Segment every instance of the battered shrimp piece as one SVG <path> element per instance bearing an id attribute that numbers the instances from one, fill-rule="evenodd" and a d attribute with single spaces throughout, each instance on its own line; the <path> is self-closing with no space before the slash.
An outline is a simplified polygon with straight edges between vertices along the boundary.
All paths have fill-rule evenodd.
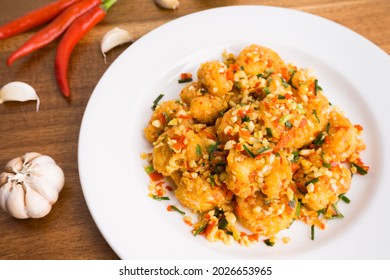
<path id="1" fill-rule="evenodd" d="M 364 149 L 364 145 L 359 137 L 359 133 L 358 129 L 353 126 L 349 120 L 339 112 L 334 109 L 330 114 L 330 119 L 329 117 L 330 125 L 328 131 L 328 136 L 326 136 L 324 143 L 322 147 L 325 154 L 330 157 L 330 161 L 342 162 L 348 159 L 351 155 L 357 151 Z"/>
<path id="2" fill-rule="evenodd" d="M 227 175 L 226 185 L 237 196 L 244 198 L 253 195 L 256 191 L 261 191 L 268 199 L 272 199 L 278 196 L 280 192 L 288 186 L 292 178 L 292 173 L 290 163 L 282 152 L 277 156 L 271 152 L 265 154 L 257 158 L 248 157 L 239 152 L 234 149 L 231 149 L 227 158 L 227 162 L 228 164 L 226 169 Z"/>
<path id="3" fill-rule="evenodd" d="M 302 103 L 298 103 L 295 105 L 297 110 L 300 112 L 295 119 L 290 121 L 292 126 L 290 130 L 286 127 L 287 130 L 283 133 L 282 133 L 277 146 L 279 148 L 291 147 L 295 149 L 299 149 L 303 147 L 308 145 L 314 141 L 321 131 L 325 130 L 328 122 L 328 118 L 330 107 L 329 103 L 326 97 L 322 95 L 318 94 L 316 97 L 312 98 L 311 102 L 303 105 L 302 107 Z"/>
<path id="4" fill-rule="evenodd" d="M 159 145 L 154 147 L 152 157 L 152 161 L 154 169 L 165 176 L 170 176 L 172 172 L 172 171 L 166 168 L 170 165 L 169 163 L 173 155 L 174 155 L 172 151 L 167 144 L 162 143 Z M 166 133 L 165 133 L 159 137 L 165 138 L 166 135 Z"/>
<path id="5" fill-rule="evenodd" d="M 203 213 L 213 209 L 217 207 L 221 207 L 231 202 L 233 198 L 233 194 L 223 185 L 216 185 L 212 186 L 207 180 L 199 176 L 195 178 L 191 178 L 183 177 L 180 182 L 177 189 L 176 188 L 175 194 L 178 199 L 184 206 L 188 207 L 195 212 Z"/>
<path id="6" fill-rule="evenodd" d="M 186 172 L 197 172 L 204 166 L 201 164 L 202 158 L 202 151 L 206 151 L 207 147 L 207 142 L 198 135 L 191 127 L 178 126 L 167 130 L 167 131 L 160 136 L 154 144 L 153 155 L 153 165 L 156 171 L 157 171 L 165 176 L 171 176 L 175 171 Z"/>
<path id="7" fill-rule="evenodd" d="M 235 213 L 242 225 L 250 230 L 263 236 L 270 237 L 277 234 L 280 231 L 289 227 L 293 221 L 295 216 L 296 208 L 298 204 L 297 200 L 294 196 L 292 200 L 289 200 L 287 194 L 282 194 L 279 199 L 272 200 L 268 200 L 260 193 L 258 192 L 253 195 L 246 198 L 236 197 L 236 202 Z"/>
<path id="8" fill-rule="evenodd" d="M 229 78 L 227 65 L 219 61 L 209 61 L 211 62 L 206 62 L 201 65 L 197 73 L 198 79 L 202 85 L 206 88 L 208 92 L 222 98 L 226 95 L 226 93 L 232 90 L 233 85 L 233 81 Z"/>
<path id="9" fill-rule="evenodd" d="M 234 140 L 237 141 L 240 135 L 240 131 L 244 126 L 244 128 L 248 127 L 250 132 L 252 132 L 255 130 L 255 126 L 258 122 L 260 118 L 260 111 L 257 104 L 252 104 L 250 105 L 237 105 L 226 112 L 225 112 L 223 116 L 218 123 L 216 123 L 217 130 L 217 134 L 221 142 L 225 143 L 230 140 Z"/>
<path id="10" fill-rule="evenodd" d="M 282 68 L 286 68 L 285 64 L 278 54 L 272 50 L 258 45 L 253 44 L 243 49 L 237 57 L 236 62 L 239 66 L 242 66 L 245 72 L 249 75 L 268 74 L 272 72 L 275 73 L 280 73 L 282 70 Z"/>
<path id="11" fill-rule="evenodd" d="M 217 96 L 210 94 L 206 94 L 201 96 L 197 96 L 193 98 L 190 104 L 190 112 L 193 117 L 200 123 L 213 124 L 215 121 L 221 114 L 224 111 L 228 108 L 227 102 Z"/>
<path id="12" fill-rule="evenodd" d="M 203 88 L 201 83 L 198 81 L 194 81 L 183 88 L 180 93 L 181 100 L 189 106 L 194 98 L 200 96 L 204 95 L 207 91 Z"/>
<path id="13" fill-rule="evenodd" d="M 297 163 L 301 165 L 301 169 L 294 174 L 294 180 L 297 184 L 301 193 L 303 194 L 301 200 L 302 204 L 311 210 L 318 211 L 326 208 L 337 202 L 339 198 L 338 196 L 347 192 L 350 188 L 351 180 L 352 180 L 350 171 L 345 167 L 340 164 L 333 166 L 324 163 L 324 161 L 319 153 L 322 150 L 318 150 L 317 152 L 312 151 L 310 156 L 299 159 Z"/>
<path id="14" fill-rule="evenodd" d="M 169 127 L 169 122 L 174 119 L 177 119 L 171 124 L 178 124 L 189 125 L 193 123 L 192 119 L 188 113 L 188 109 L 187 105 L 183 103 L 178 101 L 171 100 L 162 103 L 156 107 L 149 121 L 147 126 L 144 130 L 144 133 L 147 140 L 152 143 Z"/>

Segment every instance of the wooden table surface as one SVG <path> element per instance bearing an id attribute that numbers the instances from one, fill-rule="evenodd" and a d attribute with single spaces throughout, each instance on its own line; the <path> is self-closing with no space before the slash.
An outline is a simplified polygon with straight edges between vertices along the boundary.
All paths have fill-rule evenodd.
<path id="1" fill-rule="evenodd" d="M 0 259 L 118 259 L 117 255 L 113 252 L 100 233 L 93 220 L 84 199 L 79 178 L 77 158 L 79 129 L 85 108 L 97 82 L 110 65 L 128 45 L 121 46 L 108 53 L 106 65 L 100 52 L 100 41 L 105 32 L 117 26 L 128 30 L 137 39 L 157 27 L 173 19 L 198 11 L 221 6 L 249 4 L 279 6 L 308 12 L 329 19 L 347 27 L 367 38 L 380 47 L 386 52 L 390 54 L 390 0 L 250 0 L 182 0 L 179 8 L 175 11 L 159 9 L 152 0 L 120 0 L 110 10 L 106 18 L 97 26 L 78 44 L 71 57 L 69 74 L 72 96 L 70 100 L 65 100 L 57 89 L 54 73 L 54 59 L 58 40 L 30 55 L 17 61 L 10 67 L 6 66 L 7 57 L 39 28 L 15 37 L 0 41 L 0 86 L 13 81 L 24 81 L 35 88 L 41 100 L 40 112 L 35 112 L 35 102 L 20 103 L 16 102 L 0 104 L 0 173 L 8 161 L 27 152 L 38 152 L 53 157 L 62 168 L 65 174 L 66 182 L 59 199 L 48 216 L 40 219 L 17 220 L 0 210 Z M 0 12 L 0 25 L 53 0 L 15 0 L 2 2 Z"/>

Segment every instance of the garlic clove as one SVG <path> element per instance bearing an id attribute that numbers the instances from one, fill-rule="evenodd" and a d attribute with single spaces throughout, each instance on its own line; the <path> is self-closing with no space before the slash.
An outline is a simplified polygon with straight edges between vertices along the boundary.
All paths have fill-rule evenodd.
<path id="1" fill-rule="evenodd" d="M 19 219 L 25 219 L 29 217 L 25 208 L 25 199 L 23 186 L 20 185 L 15 182 L 11 183 L 9 183 L 8 197 L 7 197 L 4 210 L 5 209 L 11 215 Z"/>
<path id="2" fill-rule="evenodd" d="M 16 82 L 11 82 L 3 86 L 0 90 L 0 105 L 4 102 L 15 101 L 23 102 L 32 100 L 37 101 L 36 110 L 37 111 L 39 111 L 39 108 L 40 100 L 34 88 L 28 84 L 23 82 L 15 81 Z"/>
<path id="3" fill-rule="evenodd" d="M 38 193 L 53 205 L 58 199 L 59 193 L 62 189 L 64 185 L 64 175 L 62 169 L 57 166 L 46 164 L 48 165 L 43 165 L 39 167 L 34 167 L 34 173 L 31 174 L 34 176 L 30 176 L 25 179 L 25 183 L 29 185 L 32 189 Z"/>
<path id="4" fill-rule="evenodd" d="M 133 40 L 129 32 L 123 29 L 116 27 L 106 33 L 103 37 L 101 43 L 101 51 L 104 57 L 106 57 L 105 53 L 106 53 L 115 47 L 123 44 L 126 43 L 132 42 Z"/>
<path id="5" fill-rule="evenodd" d="M 37 153 L 28 153 L 23 156 L 26 167 L 30 170 L 30 174 L 33 175 L 25 178 L 25 182 L 32 188 L 37 192 L 48 200 L 52 205 L 58 200 L 59 193 L 63 189 L 65 179 L 64 174 L 62 170 L 55 162 L 51 157 Z"/>
<path id="6" fill-rule="evenodd" d="M 43 197 L 41 195 L 31 188 L 26 184 L 25 185 L 25 191 L 26 189 L 25 198 L 25 210 L 27 213 L 28 217 L 35 218 L 40 218 L 46 216 L 50 211 L 52 207 L 52 204 Z"/>
<path id="7" fill-rule="evenodd" d="M 157 5 L 162 8 L 167 9 L 171 9 L 175 10 L 180 4 L 180 1 L 178 0 L 154 0 Z"/>
<path id="8" fill-rule="evenodd" d="M 19 157 L 14 159 L 13 159 L 8 162 L 5 167 L 5 171 L 11 173 L 15 173 L 21 170 L 22 170 L 23 166 L 23 160 Z"/>

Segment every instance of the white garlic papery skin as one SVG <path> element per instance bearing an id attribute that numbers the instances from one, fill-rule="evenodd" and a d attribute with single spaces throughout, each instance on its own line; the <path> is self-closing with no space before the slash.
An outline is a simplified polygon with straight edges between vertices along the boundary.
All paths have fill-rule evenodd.
<path id="1" fill-rule="evenodd" d="M 63 171 L 55 162 L 51 157 L 37 153 L 31 152 L 8 162 L 5 168 L 5 172 L 0 174 L 0 207 L 11 215 L 18 219 L 35 218 L 40 218 L 46 216 L 51 210 L 53 204 L 57 201 L 59 194 L 63 187 L 65 180 Z"/>
<path id="2" fill-rule="evenodd" d="M 180 5 L 180 1 L 178 0 L 154 0 L 156 4 L 162 8 L 167 9 L 175 9 Z"/>

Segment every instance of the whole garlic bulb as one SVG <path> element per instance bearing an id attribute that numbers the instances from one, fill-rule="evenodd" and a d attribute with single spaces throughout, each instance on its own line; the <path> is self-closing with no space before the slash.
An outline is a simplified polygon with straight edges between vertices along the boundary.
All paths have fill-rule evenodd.
<path id="1" fill-rule="evenodd" d="M 17 158 L 13 159 L 6 164 L 4 172 L 0 174 L 0 207 L 11 215 L 18 219 L 35 218 L 41 218 L 48 214 L 51 210 L 53 204 L 57 201 L 59 193 L 62 189 L 64 185 L 64 174 L 62 170 L 51 157 L 32 152 Z"/>

